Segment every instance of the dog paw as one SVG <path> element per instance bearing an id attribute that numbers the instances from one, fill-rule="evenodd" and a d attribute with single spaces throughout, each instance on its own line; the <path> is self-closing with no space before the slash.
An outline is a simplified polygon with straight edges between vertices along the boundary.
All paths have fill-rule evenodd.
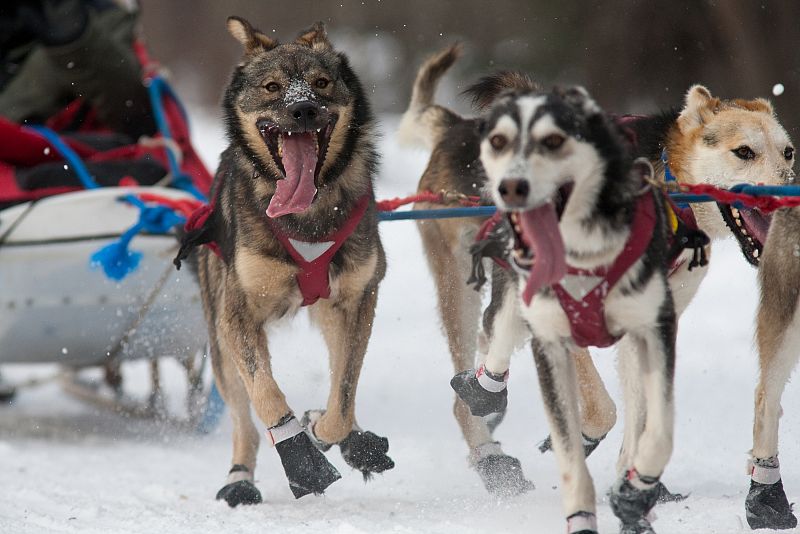
<path id="1" fill-rule="evenodd" d="M 517 458 L 502 454 L 490 454 L 476 461 L 475 466 L 487 490 L 493 495 L 506 498 L 518 495 L 534 489 L 534 484 L 524 477 L 520 462 Z"/>
<path id="2" fill-rule="evenodd" d="M 761 484 L 751 480 L 751 486 L 745 502 L 746 519 L 751 529 L 794 529 L 797 525 L 797 519 L 793 513 L 792 506 L 788 501 L 781 480 L 773 484 Z"/>
<path id="3" fill-rule="evenodd" d="M 632 471 L 633 475 L 628 474 L 617 482 L 610 492 L 609 499 L 612 510 L 622 523 L 620 534 L 650 534 L 654 533 L 647 516 L 656 503 L 659 492 L 658 479 L 650 479 Z M 640 481 L 639 485 L 644 484 L 650 486 L 645 489 L 634 486 L 631 481 L 631 476 Z"/>
<path id="4" fill-rule="evenodd" d="M 250 480 L 242 480 L 225 485 L 216 495 L 216 500 L 225 500 L 230 507 L 235 507 L 239 505 L 245 505 L 260 504 L 262 501 L 262 496 L 256 486 Z"/>
<path id="5" fill-rule="evenodd" d="M 587 457 L 598 447 L 600 443 L 605 437 L 605 435 L 598 438 L 592 438 L 582 434 L 582 440 L 584 449 L 585 457 Z M 549 434 L 538 446 L 539 451 L 543 454 L 552 450 L 552 438 Z"/>
<path id="6" fill-rule="evenodd" d="M 297 499 L 311 493 L 322 494 L 326 488 L 342 477 L 333 465 L 329 463 L 326 457 L 312 442 L 306 432 L 301 432 L 293 437 L 277 443 L 275 447 L 280 457 L 292 492 Z"/>
<path id="7" fill-rule="evenodd" d="M 369 431 L 353 430 L 346 438 L 339 443 L 341 453 L 346 463 L 363 474 L 365 481 L 369 479 L 372 473 L 379 473 L 394 468 L 395 464 L 387 454 L 389 447 L 388 439 L 377 435 Z"/>
<path id="8" fill-rule="evenodd" d="M 676 502 L 680 502 L 688 498 L 689 494 L 685 494 L 675 493 L 671 492 L 662 482 L 658 482 L 656 487 L 658 492 L 657 497 L 657 503 L 661 504 L 665 503 Z"/>
<path id="9" fill-rule="evenodd" d="M 468 406 L 473 416 L 484 416 L 505 411 L 507 406 L 507 390 L 504 386 L 501 391 L 490 391 L 484 388 L 476 375 L 476 369 L 460 372 L 451 379 L 450 384 L 457 394 Z M 503 382 L 490 379 L 494 382 Z"/>

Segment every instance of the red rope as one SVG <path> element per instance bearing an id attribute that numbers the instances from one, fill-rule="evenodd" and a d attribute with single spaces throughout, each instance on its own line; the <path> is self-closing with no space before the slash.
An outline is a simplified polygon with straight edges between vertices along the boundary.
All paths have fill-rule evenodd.
<path id="1" fill-rule="evenodd" d="M 480 205 L 480 196 L 470 196 L 446 192 L 434 193 L 430 191 L 422 191 L 420 193 L 406 197 L 400 197 L 378 201 L 376 205 L 378 210 L 383 212 L 394 211 L 400 207 L 409 204 L 419 202 L 427 202 L 439 204 L 449 204 L 449 201 L 458 201 L 461 205 L 472 207 Z"/>
<path id="2" fill-rule="evenodd" d="M 777 197 L 765 195 L 763 196 L 756 196 L 748 194 L 732 192 L 712 185 L 706 184 L 691 185 L 687 184 L 681 184 L 680 188 L 682 192 L 710 196 L 719 202 L 726 204 L 733 204 L 738 202 L 749 208 L 755 208 L 765 213 L 769 213 L 779 209 L 800 206 L 800 197 L 796 196 Z"/>
<path id="3" fill-rule="evenodd" d="M 138 198 L 144 202 L 151 202 L 168 207 L 180 213 L 185 217 L 189 218 L 195 210 L 204 205 L 202 202 L 192 199 L 184 199 L 178 200 L 164 196 L 150 193 L 139 193 Z"/>

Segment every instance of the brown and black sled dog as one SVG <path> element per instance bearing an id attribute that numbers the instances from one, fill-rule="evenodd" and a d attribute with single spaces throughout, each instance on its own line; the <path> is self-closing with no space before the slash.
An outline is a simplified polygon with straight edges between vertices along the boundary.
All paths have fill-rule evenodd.
<path id="1" fill-rule="evenodd" d="M 385 273 L 385 255 L 379 238 L 372 180 L 377 165 L 372 115 L 361 86 L 345 55 L 334 50 L 320 22 L 293 41 L 282 45 L 237 17 L 230 17 L 227 30 L 244 46 L 243 58 L 234 71 L 223 100 L 229 141 L 213 183 L 211 206 L 203 216 L 191 219 L 176 264 L 201 243 L 212 246 L 196 250 L 197 270 L 207 322 L 214 374 L 234 423 L 232 466 L 225 485 L 216 496 L 232 506 L 262 502 L 260 493 L 253 483 L 259 435 L 250 415 L 250 403 L 267 428 L 267 439 L 277 449 L 294 497 L 321 493 L 341 476 L 322 453 L 337 443 L 346 462 L 367 476 L 392 468 L 387 439 L 358 428 L 354 414 L 356 388 L 372 327 L 378 286 Z M 265 326 L 295 313 L 304 305 L 310 306 L 310 316 L 323 334 L 329 350 L 331 387 L 326 410 L 309 411 L 298 421 L 273 376 Z"/>

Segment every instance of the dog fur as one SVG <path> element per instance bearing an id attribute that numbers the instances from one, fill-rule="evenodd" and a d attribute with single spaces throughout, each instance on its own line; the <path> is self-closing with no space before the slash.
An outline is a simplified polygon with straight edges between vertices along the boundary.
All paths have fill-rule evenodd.
<path id="1" fill-rule="evenodd" d="M 477 354 L 482 361 L 487 354 L 508 356 L 528 338 L 527 329 L 518 314 L 499 310 L 499 303 L 504 300 L 505 276 L 502 269 L 493 270 L 492 304 L 483 316 L 483 333 L 475 335 L 481 314 L 481 296 L 465 283 L 470 274 L 473 259 L 468 251 L 484 218 L 420 220 L 417 224 L 427 261 L 435 282 L 441 320 L 456 374 L 475 367 Z M 433 102 L 439 80 L 461 55 L 461 46 L 453 45 L 431 56 L 418 70 L 409 107 L 403 116 L 399 130 L 400 143 L 431 149 L 430 159 L 418 185 L 418 191 L 445 192 L 468 196 L 484 195 L 485 174 L 479 159 L 479 120 L 465 117 Z M 456 396 L 454 414 L 469 448 L 469 464 L 477 469 L 489 491 L 503 495 L 514 494 L 531 487 L 521 477 L 519 462 L 504 453 L 499 443 L 493 440 L 492 431 L 500 420 L 473 416 L 463 401 Z M 587 352 L 577 351 L 576 362 L 581 378 L 581 403 L 584 435 L 594 438 L 602 437 L 611 429 L 616 419 L 615 408 Z M 520 73 L 506 72 L 492 80 L 499 88 L 528 87 L 533 83 Z M 413 209 L 428 209 L 442 206 L 426 202 L 417 202 Z M 514 337 L 491 335 L 497 329 L 518 332 Z"/>
<path id="2" fill-rule="evenodd" d="M 271 219 L 291 236 L 315 242 L 340 227 L 361 197 L 369 195 L 366 213 L 333 258 L 329 270 L 331 295 L 310 306 L 311 319 L 322 331 L 330 353 L 331 388 L 326 410 L 311 421 L 313 425 L 288 441 L 276 445 L 295 496 L 321 492 L 340 476 L 319 451 L 308 447 L 307 436 L 324 449 L 338 442 L 349 464 L 367 474 L 392 467 L 385 450 L 368 461 L 354 453 L 351 440 L 374 434 L 358 430 L 354 416 L 356 389 L 372 326 L 379 284 L 386 270 L 385 254 L 379 238 L 372 183 L 377 163 L 373 117 L 360 84 L 345 55 L 333 49 L 320 22 L 293 41 L 282 45 L 243 20 L 232 16 L 228 21 L 229 32 L 242 44 L 244 53 L 225 92 L 224 106 L 229 142 L 213 184 L 214 209 L 202 231 L 206 241 L 217 242 L 219 256 L 205 248 L 197 252 L 198 275 L 207 322 L 214 373 L 234 423 L 232 469 L 225 486 L 218 496 L 233 506 L 262 500 L 253 483 L 259 437 L 250 415 L 250 404 L 266 427 L 274 429 L 292 419 L 294 414 L 272 373 L 266 327 L 295 314 L 303 301 L 295 278 L 299 269 L 274 235 L 265 214 L 285 173 L 279 154 L 291 133 L 314 136 L 314 130 L 329 133 L 326 152 L 321 147 L 314 182 L 317 191 L 312 203 L 302 211 Z M 299 102 L 314 109 L 314 117 L 293 115 L 291 105 Z"/>
<path id="3" fill-rule="evenodd" d="M 620 355 L 621 380 L 625 388 L 627 411 L 643 417 L 626 418 L 626 444 L 629 450 L 624 473 L 611 492 L 612 507 L 629 532 L 652 532 L 645 517 L 657 499 L 656 486 L 671 454 L 673 423 L 672 385 L 675 357 L 676 314 L 667 275 L 669 267 L 667 214 L 663 195 L 643 187 L 642 168 L 633 165 L 616 126 L 611 123 L 583 89 L 574 88 L 545 95 L 531 90 L 504 91 L 494 97 L 481 136 L 481 159 L 488 178 L 487 186 L 500 210 L 516 211 L 523 229 L 528 212 L 554 201 L 559 190 L 569 182 L 573 184 L 557 224 L 568 264 L 585 270 L 610 265 L 621 252 L 632 230 L 633 214 L 640 196 L 650 196 L 655 207 L 655 226 L 645 250 L 603 300 L 608 330 L 624 338 L 635 350 Z M 569 532 L 594 532 L 595 494 L 585 459 L 578 405 L 578 378 L 571 352 L 574 346 L 567 316 L 548 284 L 538 290 L 530 304 L 521 303 L 521 312 L 533 335 L 533 351 L 562 481 L 561 486 Z M 520 277 L 521 293 L 532 278 Z"/>

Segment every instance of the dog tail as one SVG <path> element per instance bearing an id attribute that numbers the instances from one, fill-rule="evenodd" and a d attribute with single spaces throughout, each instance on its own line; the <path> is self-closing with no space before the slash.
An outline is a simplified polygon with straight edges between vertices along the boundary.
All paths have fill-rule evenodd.
<path id="1" fill-rule="evenodd" d="M 462 120 L 460 116 L 446 108 L 433 103 L 434 95 L 440 79 L 461 55 L 462 47 L 460 43 L 456 43 L 426 59 L 418 72 L 413 86 L 411 99 L 408 108 L 402 118 L 398 132 L 398 140 L 402 145 L 423 147 L 431 150 L 446 130 L 453 124 Z"/>
<path id="2" fill-rule="evenodd" d="M 484 77 L 466 89 L 463 93 L 472 99 L 473 106 L 480 110 L 487 108 L 497 97 L 506 92 L 523 92 L 540 90 L 538 86 L 527 74 L 516 71 L 502 71 L 491 75 Z"/>

